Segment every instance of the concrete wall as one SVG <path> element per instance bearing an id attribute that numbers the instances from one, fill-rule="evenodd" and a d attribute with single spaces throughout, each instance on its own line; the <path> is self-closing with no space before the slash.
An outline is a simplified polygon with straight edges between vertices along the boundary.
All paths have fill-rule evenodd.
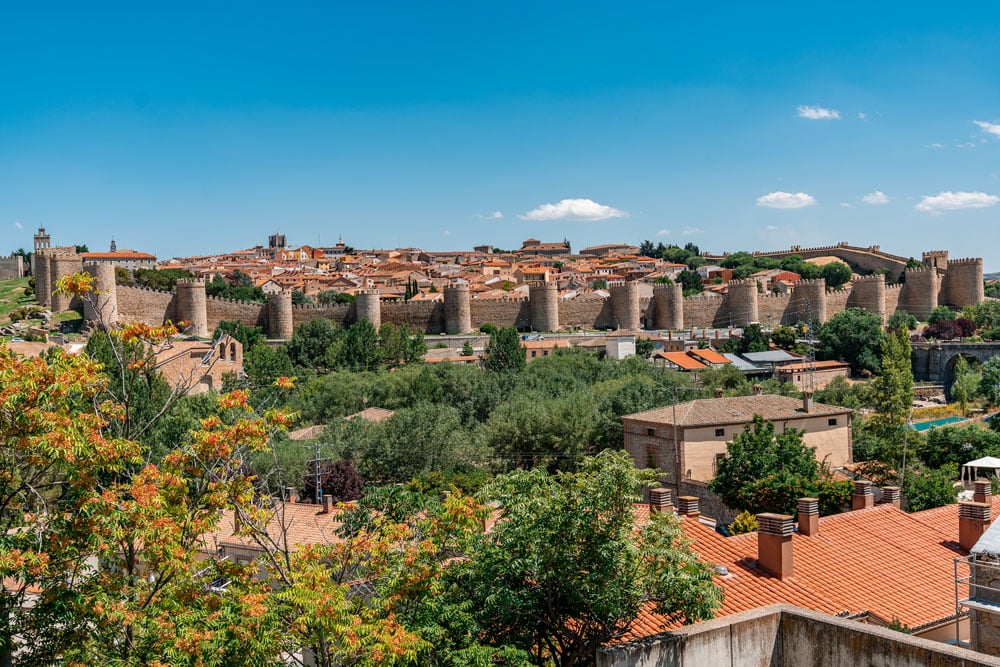
<path id="1" fill-rule="evenodd" d="M 630 642 L 613 644 L 599 649 L 596 658 L 597 667 L 838 667 L 861 665 L 868 667 L 924 667 L 928 665 L 963 667 L 1000 667 L 1000 660 L 965 649 L 915 637 L 892 630 L 786 605 L 773 605 L 684 627 L 674 631 Z"/>

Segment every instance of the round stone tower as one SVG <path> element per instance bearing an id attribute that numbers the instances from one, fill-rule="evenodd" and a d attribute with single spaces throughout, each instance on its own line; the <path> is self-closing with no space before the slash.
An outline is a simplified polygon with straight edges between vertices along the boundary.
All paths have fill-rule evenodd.
<path id="1" fill-rule="evenodd" d="M 275 339 L 288 340 L 292 338 L 294 325 L 292 301 L 292 291 L 283 289 L 281 292 L 269 294 L 267 310 L 268 322 L 268 334 L 270 338 Z"/>
<path id="2" fill-rule="evenodd" d="M 32 272 L 35 279 L 35 286 L 36 298 L 40 304 L 47 307 L 51 306 L 52 292 L 52 284 L 50 274 L 50 263 L 49 252 L 48 248 L 36 251 L 32 258 Z"/>
<path id="3" fill-rule="evenodd" d="M 60 251 L 49 255 L 49 284 L 48 289 L 52 292 L 50 304 L 52 312 L 62 312 L 70 309 L 72 296 L 54 293 L 56 283 L 62 278 L 82 271 L 82 258 L 74 251 Z"/>
<path id="4" fill-rule="evenodd" d="M 654 325 L 656 329 L 675 330 L 680 330 L 684 328 L 683 305 L 683 288 L 679 283 L 665 285 L 656 285 L 653 290 L 654 314 Z"/>
<path id="5" fill-rule="evenodd" d="M 190 323 L 184 333 L 201 338 L 208 338 L 211 333 L 208 327 L 206 290 L 204 281 L 199 279 L 180 279 L 176 281 L 175 310 L 178 321 L 186 321 Z"/>
<path id="6" fill-rule="evenodd" d="M 900 296 L 899 307 L 922 321 L 926 321 L 931 311 L 939 305 L 940 280 L 936 269 L 927 267 L 909 269 L 905 271 L 905 284 Z"/>
<path id="7" fill-rule="evenodd" d="M 558 284 L 555 281 L 529 285 L 529 313 L 531 328 L 536 331 L 544 332 L 557 331 L 559 327 L 559 301 Z"/>
<path id="8" fill-rule="evenodd" d="M 641 329 L 641 320 L 639 286 L 638 282 L 628 282 L 623 285 L 609 288 L 613 316 L 619 328 L 627 330 L 637 331 Z"/>
<path id="9" fill-rule="evenodd" d="M 759 322 L 758 286 L 756 280 L 733 280 L 728 283 L 728 289 L 727 302 L 730 320 L 733 326 L 741 327 L 751 323 Z"/>
<path id="10" fill-rule="evenodd" d="M 443 291 L 444 299 L 444 310 L 445 330 L 448 335 L 462 334 L 472 331 L 470 291 L 469 284 L 465 282 L 446 284 Z"/>
<path id="11" fill-rule="evenodd" d="M 112 327 L 119 322 L 117 299 L 117 291 L 114 264 L 107 262 L 89 262 L 84 265 L 84 271 L 94 278 L 94 285 L 91 293 L 84 300 L 84 321 L 94 323 L 104 330 Z"/>
<path id="12" fill-rule="evenodd" d="M 823 324 L 827 319 L 827 303 L 825 278 L 801 280 L 794 284 L 790 306 L 792 311 L 791 315 L 792 323 L 799 322 L 813 322 L 817 325 Z"/>
<path id="13" fill-rule="evenodd" d="M 979 258 L 949 260 L 944 280 L 947 285 L 947 303 L 952 306 L 963 307 L 980 303 L 984 300 L 983 260 Z"/>
<path id="14" fill-rule="evenodd" d="M 886 304 L 886 296 L 885 275 L 874 275 L 858 277 L 852 282 L 852 297 L 849 304 L 855 307 L 863 308 L 879 316 L 883 324 L 887 321 Z"/>
<path id="15" fill-rule="evenodd" d="M 380 293 L 378 289 L 362 289 L 355 292 L 355 305 L 356 311 L 355 321 L 368 320 L 376 330 L 381 326 Z"/>

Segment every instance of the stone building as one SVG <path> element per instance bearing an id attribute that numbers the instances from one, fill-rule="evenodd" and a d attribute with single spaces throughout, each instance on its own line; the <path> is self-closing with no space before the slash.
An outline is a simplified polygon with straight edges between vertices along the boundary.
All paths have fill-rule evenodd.
<path id="1" fill-rule="evenodd" d="M 715 477 L 718 461 L 726 456 L 728 443 L 759 415 L 774 424 L 776 434 L 790 428 L 804 430 L 804 444 L 815 448 L 817 459 L 837 468 L 853 461 L 850 424 L 852 409 L 812 402 L 811 396 L 801 399 L 775 395 L 753 395 L 741 397 L 698 399 L 624 416 L 625 447 L 638 468 L 657 468 L 666 475 L 668 485 L 676 491 L 679 481 L 692 480 L 707 482 Z"/>
<path id="2" fill-rule="evenodd" d="M 243 375 L 243 348 L 240 342 L 228 335 L 224 335 L 218 341 L 175 340 L 156 354 L 156 367 L 172 388 L 183 394 L 197 394 L 222 389 L 224 376 L 231 373 L 238 377 Z"/>

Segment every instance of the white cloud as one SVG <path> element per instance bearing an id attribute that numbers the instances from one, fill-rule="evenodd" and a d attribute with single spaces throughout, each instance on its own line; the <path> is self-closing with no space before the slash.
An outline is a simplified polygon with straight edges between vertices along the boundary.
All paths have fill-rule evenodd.
<path id="1" fill-rule="evenodd" d="M 756 201 L 756 205 L 762 207 L 782 209 L 796 209 L 813 205 L 817 202 L 813 197 L 803 192 L 795 193 L 791 193 L 780 191 L 775 191 L 759 197 Z"/>
<path id="2" fill-rule="evenodd" d="M 890 203 L 890 198 L 880 191 L 875 191 L 862 197 L 863 203 L 871 205 L 882 205 Z"/>
<path id="3" fill-rule="evenodd" d="M 14 224 L 17 229 L 22 229 L 23 227 L 22 223 L 16 220 Z"/>
<path id="4" fill-rule="evenodd" d="M 939 149 L 943 148 L 943 144 L 939 143 L 934 143 L 930 144 L 930 147 L 935 149 Z"/>
<path id="5" fill-rule="evenodd" d="M 860 120 L 866 120 L 867 118 L 867 114 L 863 112 L 859 112 L 856 117 Z"/>
<path id="6" fill-rule="evenodd" d="M 498 220 L 503 218 L 503 214 L 499 211 L 495 211 L 487 215 L 479 214 L 475 214 L 474 217 L 480 220 Z"/>
<path id="7" fill-rule="evenodd" d="M 956 144 L 956 147 L 961 148 L 975 148 L 976 144 L 975 143 L 971 141 L 967 141 L 959 144 Z"/>
<path id="8" fill-rule="evenodd" d="M 778 230 L 778 227 L 774 225 L 766 225 L 765 230 L 769 232 L 773 232 Z"/>
<path id="9" fill-rule="evenodd" d="M 597 203 L 590 199 L 564 199 L 555 204 L 543 204 L 532 210 L 518 216 L 523 220 L 534 221 L 566 220 L 579 221 L 594 221 L 625 217 L 629 216 L 627 212 L 608 206 Z"/>
<path id="10" fill-rule="evenodd" d="M 797 107 L 798 117 L 812 120 L 839 120 L 841 115 L 838 110 L 826 108 L 818 106 L 804 106 Z"/>
<path id="11" fill-rule="evenodd" d="M 854 208 L 854 205 L 848 202 L 841 202 L 839 207 L 846 208 Z"/>
<path id="12" fill-rule="evenodd" d="M 666 229 L 661 229 L 657 232 L 657 236 L 667 236 L 671 234 L 670 230 Z"/>
<path id="13" fill-rule="evenodd" d="M 934 196 L 924 196 L 920 203 L 915 206 L 916 210 L 933 214 L 938 214 L 944 211 L 985 208 L 993 206 L 1000 202 L 1000 197 L 980 192 L 956 192 L 946 191 Z"/>
<path id="14" fill-rule="evenodd" d="M 449 230 L 444 230 L 443 232 L 443 236 L 447 237 L 451 236 L 451 231 Z"/>
<path id="15" fill-rule="evenodd" d="M 691 235 L 695 235 L 704 233 L 703 229 L 693 226 L 685 226 L 681 234 L 687 236 Z"/>
<path id="16" fill-rule="evenodd" d="M 1000 137 L 1000 124 L 996 124 L 983 121 L 975 121 L 974 119 L 973 123 L 989 134 Z"/>

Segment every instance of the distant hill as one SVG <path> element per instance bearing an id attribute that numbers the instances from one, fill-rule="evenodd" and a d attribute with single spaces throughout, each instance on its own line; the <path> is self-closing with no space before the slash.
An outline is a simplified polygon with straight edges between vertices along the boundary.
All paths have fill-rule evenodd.
<path id="1" fill-rule="evenodd" d="M 1000 272 L 996 272 L 994 273 L 984 274 L 984 280 L 1000 280 Z"/>

